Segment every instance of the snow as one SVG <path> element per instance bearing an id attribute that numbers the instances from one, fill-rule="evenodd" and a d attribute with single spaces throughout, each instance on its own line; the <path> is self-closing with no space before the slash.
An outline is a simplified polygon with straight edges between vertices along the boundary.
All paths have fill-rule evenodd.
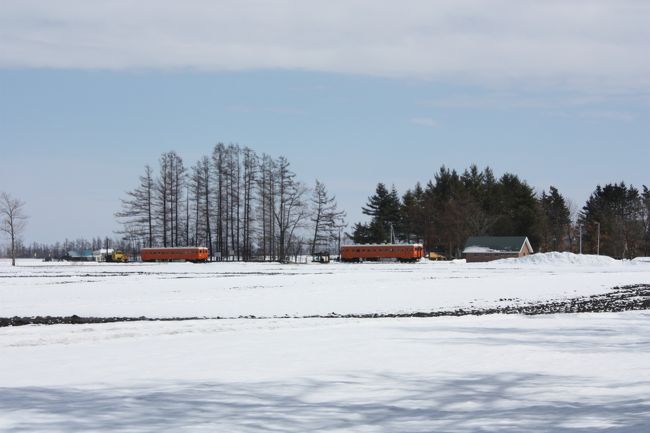
<path id="1" fill-rule="evenodd" d="M 526 302 L 599 294 L 615 286 L 650 282 L 650 263 L 612 260 L 604 257 L 547 254 L 485 263 L 444 262 L 424 261 L 414 264 L 390 263 L 281 265 L 272 263 L 214 263 L 204 264 L 176 263 L 154 264 L 132 263 L 124 264 L 19 262 L 20 266 L 13 268 L 5 261 L 0 267 L 0 317 L 46 315 L 184 317 L 234 317 L 252 315 L 260 317 L 341 314 L 381 313 L 443 310 L 473 307 L 493 307 L 507 303 L 504 299 L 515 299 Z"/>
<path id="2" fill-rule="evenodd" d="M 566 252 L 549 252 L 536 254 L 515 258 L 500 259 L 500 262 L 509 263 L 543 265 L 560 265 L 599 266 L 625 265 L 625 262 L 619 261 L 607 256 L 595 255 L 582 255 Z"/>
<path id="3" fill-rule="evenodd" d="M 646 311 L 615 314 L 590 314 L 536 317 L 504 316 L 390 320 L 294 319 L 130 323 L 95 325 L 30 326 L 0 329 L 0 392 L 0 431 L 57 432 L 81 431 L 142 432 L 260 432 L 264 431 L 383 432 L 474 432 L 478 431 L 577 432 L 597 430 L 643 433 L 650 423 L 650 315 Z"/>
<path id="4" fill-rule="evenodd" d="M 16 268 L 0 260 L 0 316 L 49 315 L 177 317 L 181 316 L 238 317 L 252 314 L 269 318 L 11 327 L 0 328 L 0 432 L 308 432 L 592 432 L 646 432 L 650 417 L 650 311 L 533 316 L 503 315 L 426 318 L 344 319 L 280 318 L 285 314 L 301 316 L 313 314 L 424 311 L 470 306 L 491 306 L 602 293 L 617 285 L 650 283 L 650 261 L 620 261 L 602 257 L 548 253 L 487 263 L 447 262 L 283 265 L 263 263 L 159 264 L 46 263 L 20 260 Z"/>
<path id="5" fill-rule="evenodd" d="M 512 254 L 513 252 L 514 251 L 509 251 L 493 249 L 488 247 L 474 246 L 469 246 L 469 247 L 464 248 L 463 253 L 505 253 Z"/>

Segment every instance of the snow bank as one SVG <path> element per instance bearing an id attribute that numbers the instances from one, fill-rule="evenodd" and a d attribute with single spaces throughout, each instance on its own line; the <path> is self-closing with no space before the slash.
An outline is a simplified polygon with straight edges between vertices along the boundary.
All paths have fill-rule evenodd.
<path id="1" fill-rule="evenodd" d="M 550 252 L 546 253 L 539 253 L 517 258 L 500 259 L 496 263 L 502 262 L 523 264 L 546 265 L 569 265 L 592 266 L 614 265 L 621 262 L 608 256 L 596 255 L 580 255 L 568 252 Z"/>

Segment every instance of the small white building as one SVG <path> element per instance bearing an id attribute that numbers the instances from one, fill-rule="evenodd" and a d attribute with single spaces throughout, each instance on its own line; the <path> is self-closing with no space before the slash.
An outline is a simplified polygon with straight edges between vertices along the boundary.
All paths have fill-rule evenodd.
<path id="1" fill-rule="evenodd" d="M 93 251 L 93 256 L 95 261 L 98 262 L 105 262 L 107 257 L 108 256 L 113 254 L 114 250 L 115 249 L 101 249 Z"/>

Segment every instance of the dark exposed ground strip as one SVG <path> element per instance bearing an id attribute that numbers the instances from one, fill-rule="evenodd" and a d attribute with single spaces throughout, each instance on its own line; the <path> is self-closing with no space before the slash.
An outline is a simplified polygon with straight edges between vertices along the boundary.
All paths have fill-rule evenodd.
<path id="1" fill-rule="evenodd" d="M 29 325 L 34 324 L 48 325 L 59 324 L 87 324 L 140 321 L 176 321 L 199 320 L 270 319 L 355 318 L 363 319 L 368 318 L 398 318 L 421 317 L 455 317 L 471 315 L 478 316 L 492 314 L 511 314 L 534 315 L 568 313 L 580 313 L 617 312 L 637 310 L 650 310 L 650 283 L 616 287 L 603 294 L 547 302 L 502 306 L 487 308 L 445 310 L 425 312 L 391 313 L 344 314 L 331 313 L 325 315 L 285 316 L 255 316 L 251 315 L 234 317 L 183 317 L 167 318 L 133 317 L 81 317 L 76 315 L 68 316 L 51 316 L 17 317 L 0 318 L 0 327 Z"/>

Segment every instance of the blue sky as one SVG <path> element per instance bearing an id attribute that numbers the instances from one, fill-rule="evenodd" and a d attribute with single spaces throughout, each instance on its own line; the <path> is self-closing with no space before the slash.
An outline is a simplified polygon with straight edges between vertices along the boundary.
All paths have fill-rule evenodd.
<path id="1" fill-rule="evenodd" d="M 218 2 L 219 8 L 194 0 L 181 8 L 174 2 L 140 2 L 137 7 L 121 1 L 99 3 L 65 0 L 53 6 L 37 1 L 7 2 L 0 10 L 0 110 L 0 188 L 25 200 L 31 217 L 24 240 L 49 242 L 78 237 L 105 236 L 117 228 L 112 216 L 124 191 L 134 187 L 145 163 L 155 166 L 160 152 L 174 149 L 191 165 L 217 142 L 235 142 L 275 156 L 287 155 L 300 179 L 311 184 L 316 177 L 325 182 L 353 222 L 361 218 L 360 209 L 379 181 L 395 185 L 401 193 L 418 181 L 427 182 L 441 165 L 461 170 L 473 163 L 492 166 L 497 176 L 507 171 L 517 173 L 538 190 L 554 185 L 580 208 L 596 184 L 624 180 L 635 185 L 650 184 L 647 163 L 650 159 L 650 67 L 643 53 L 649 36 L 642 23 L 650 14 L 642 2 L 550 2 L 542 8 L 531 2 L 438 2 L 436 9 L 418 0 L 396 20 L 397 3 L 379 2 L 374 14 L 361 14 L 371 5 L 363 1 L 317 3 L 322 9 L 319 17 L 290 0 L 275 3 L 272 12 L 264 2 Z M 241 25 L 213 34 L 211 29 L 233 19 Z"/>

